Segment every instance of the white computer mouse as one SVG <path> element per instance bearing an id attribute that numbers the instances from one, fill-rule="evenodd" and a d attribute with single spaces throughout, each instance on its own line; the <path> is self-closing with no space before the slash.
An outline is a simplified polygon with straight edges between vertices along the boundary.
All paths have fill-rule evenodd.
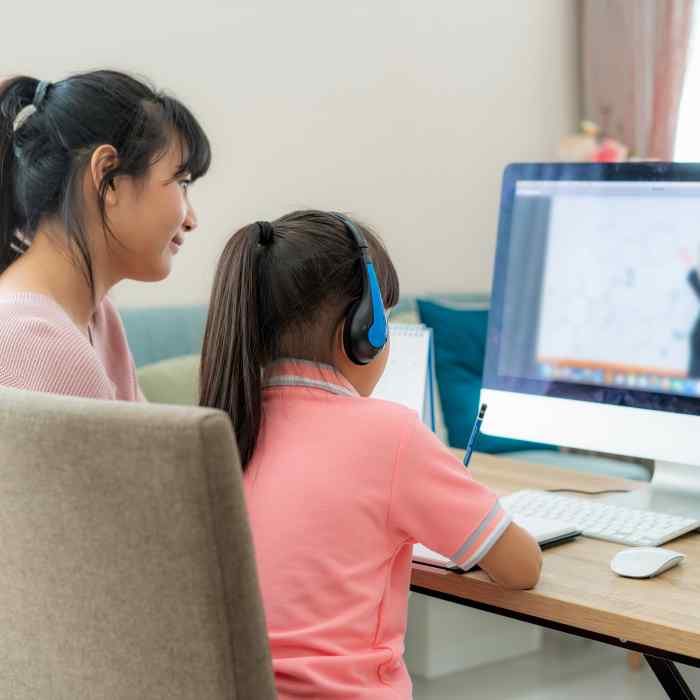
<path id="1" fill-rule="evenodd" d="M 675 551 L 659 547 L 636 547 L 619 551 L 613 558 L 610 565 L 613 572 L 621 576 L 637 578 L 647 578 L 655 576 L 675 566 L 685 559 L 685 555 Z"/>

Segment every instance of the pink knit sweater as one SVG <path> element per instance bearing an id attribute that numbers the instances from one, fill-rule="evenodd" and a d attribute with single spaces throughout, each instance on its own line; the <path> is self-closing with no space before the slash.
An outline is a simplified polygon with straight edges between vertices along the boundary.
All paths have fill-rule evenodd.
<path id="1" fill-rule="evenodd" d="M 83 335 L 63 308 L 50 297 L 40 294 L 23 292 L 0 296 L 0 385 L 35 391 L 100 399 L 138 401 L 143 399 L 136 378 L 134 365 L 120 317 L 110 300 L 106 296 L 95 313 L 91 327 L 93 344 Z"/>

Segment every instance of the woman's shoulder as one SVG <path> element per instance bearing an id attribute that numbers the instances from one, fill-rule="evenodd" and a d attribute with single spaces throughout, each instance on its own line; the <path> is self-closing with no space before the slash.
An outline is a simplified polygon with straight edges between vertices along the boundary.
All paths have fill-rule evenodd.
<path id="1" fill-rule="evenodd" d="M 27 292 L 18 292 L 0 296 L 0 332 L 4 338 L 11 338 L 21 341 L 28 339 L 37 339 L 47 335 L 53 336 L 67 334 L 74 330 L 78 333 L 77 329 L 72 325 L 69 318 L 56 302 L 49 297 L 42 294 Z"/>
<path id="2" fill-rule="evenodd" d="M 111 398 L 114 391 L 113 387 L 88 341 L 54 301 L 35 294 L 20 293 L 0 297 L 0 384 L 29 390 L 97 398 Z"/>
<path id="3" fill-rule="evenodd" d="M 16 292 L 16 293 L 0 295 L 0 325 L 4 335 L 8 335 L 11 331 L 15 331 L 18 338 L 39 331 L 63 333 L 69 333 L 73 331 L 79 336 L 79 332 L 66 313 L 55 300 L 46 295 L 32 292 Z"/>

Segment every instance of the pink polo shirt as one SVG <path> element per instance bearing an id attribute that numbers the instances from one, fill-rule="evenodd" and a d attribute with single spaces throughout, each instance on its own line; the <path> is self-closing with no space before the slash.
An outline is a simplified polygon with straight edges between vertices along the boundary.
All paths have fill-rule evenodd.
<path id="1" fill-rule="evenodd" d="M 0 296 L 0 385 L 33 391 L 110 400 L 140 401 L 144 399 L 137 382 L 134 364 L 120 317 L 109 298 L 105 296 L 96 310 L 91 323 L 92 344 L 81 332 L 64 309 L 51 297 L 41 294 L 22 292 Z"/>
<path id="2" fill-rule="evenodd" d="M 275 674 L 280 700 L 295 698 L 342 699 L 410 699 L 413 688 L 403 660 L 412 545 L 418 541 L 467 568 L 479 562 L 511 522 L 494 493 L 475 481 L 463 466 L 412 411 L 394 403 L 360 397 L 350 383 L 331 367 L 284 359 L 266 370 L 261 434 L 244 479 Z"/>

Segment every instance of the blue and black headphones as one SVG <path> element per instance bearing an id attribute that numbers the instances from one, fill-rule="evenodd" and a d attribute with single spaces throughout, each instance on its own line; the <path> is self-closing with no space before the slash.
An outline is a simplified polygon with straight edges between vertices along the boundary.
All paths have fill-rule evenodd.
<path id="1" fill-rule="evenodd" d="M 373 263 L 369 255 L 367 242 L 364 236 L 348 218 L 336 212 L 331 212 L 344 226 L 361 252 L 362 288 L 361 297 L 351 305 L 346 314 L 343 339 L 345 351 L 351 361 L 358 365 L 367 365 L 379 354 L 386 344 L 388 336 L 388 326 L 380 288 Z"/>

